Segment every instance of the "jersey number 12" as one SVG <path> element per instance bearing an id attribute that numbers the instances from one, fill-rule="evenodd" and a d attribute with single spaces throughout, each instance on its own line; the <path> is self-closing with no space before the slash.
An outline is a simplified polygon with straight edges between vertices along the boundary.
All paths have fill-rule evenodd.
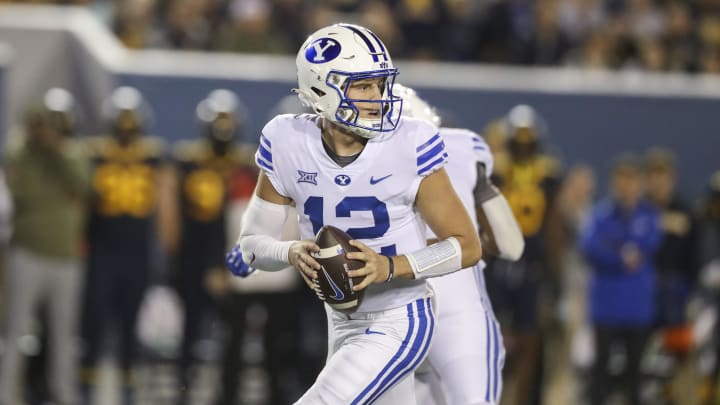
<path id="1" fill-rule="evenodd" d="M 335 208 L 335 216 L 338 218 L 349 218 L 352 211 L 369 211 L 373 213 L 374 225 L 370 227 L 354 228 L 350 228 L 345 231 L 355 239 L 370 239 L 382 237 L 386 233 L 389 228 L 389 217 L 386 204 L 373 196 L 358 197 L 356 196 L 347 196 L 340 201 Z M 304 205 L 304 212 L 309 218 L 313 227 L 313 233 L 317 233 L 324 224 L 323 211 L 323 197 L 315 196 L 311 196 L 306 201 Z M 396 256 L 396 244 L 381 247 L 381 255 Z"/>

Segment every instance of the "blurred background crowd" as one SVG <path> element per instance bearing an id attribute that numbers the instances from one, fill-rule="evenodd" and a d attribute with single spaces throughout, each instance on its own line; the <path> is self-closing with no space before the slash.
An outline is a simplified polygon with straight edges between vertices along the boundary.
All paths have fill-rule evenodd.
<path id="1" fill-rule="evenodd" d="M 27 106 L 23 122 L 7 134 L 0 192 L 0 264 L 0 404 L 291 404 L 312 382 L 325 360 L 325 315 L 319 302 L 292 270 L 237 280 L 223 266 L 224 250 L 235 241 L 241 215 L 258 175 L 252 157 L 256 145 L 240 143 L 257 135 L 245 133 L 252 95 L 219 88 L 192 102 L 194 110 L 173 111 L 174 116 L 194 116 L 194 124 L 179 141 L 169 142 L 170 134 L 148 134 L 152 115 L 160 109 L 135 87 L 115 87 L 101 105 L 102 118 L 79 114 L 75 97 L 68 89 L 51 88 Z M 515 263 L 490 259 L 485 274 L 492 302 L 502 326 L 507 352 L 503 405 L 548 404 L 719 404 L 718 367 L 720 356 L 720 170 L 706 178 L 680 178 L 678 164 L 691 158 L 653 144 L 636 155 L 606 156 L 614 163 L 608 168 L 574 162 L 570 166 L 553 153 L 553 123 L 545 120 L 542 105 L 519 105 L 474 130 L 486 138 L 495 158 L 494 181 L 509 201 L 527 241 L 523 258 Z M 371 26 L 389 44 L 395 58 L 713 73 L 720 71 L 720 2 L 716 0 L 673 1 L 631 0 L 445 1 L 159 0 L 59 2 L 87 5 L 113 29 L 127 47 L 294 54 L 308 31 L 340 19 Z M 299 105 L 284 98 L 266 114 L 303 111 Z M 104 123 L 102 134 L 79 133 L 84 119 Z M 683 189 L 703 191 L 684 196 Z"/>
<path id="2" fill-rule="evenodd" d="M 212 51 L 293 54 L 305 38 L 305 34 L 336 21 L 354 22 L 372 29 L 387 43 L 395 58 L 547 66 L 572 66 L 596 69 L 630 69 L 701 73 L 720 73 L 720 0 L 392 0 L 388 1 L 332 0 L 131 0 L 121 1 L 99 0 L 61 0 L 53 3 L 87 4 L 110 26 L 124 44 L 131 48 L 161 48 Z"/>
<path id="3" fill-rule="evenodd" d="M 291 270 L 278 273 L 259 272 L 248 280 L 234 278 L 223 266 L 224 251 L 231 245 L 257 174 L 252 157 L 254 147 L 237 141 L 244 128 L 245 103 L 230 90 L 216 89 L 196 104 L 196 138 L 168 145 L 160 138 L 146 133 L 143 126 L 152 107 L 135 87 L 117 87 L 103 105 L 106 134 L 78 134 L 72 93 L 54 87 L 28 109 L 23 127 L 10 134 L 0 201 L 5 276 L 0 297 L 4 313 L 0 365 L 0 403 L 61 404 L 290 404 L 313 380 L 325 360 L 325 321 L 321 304 Z M 548 124 L 536 108 L 520 104 L 479 131 L 487 139 L 495 159 L 494 180 L 508 200 L 526 239 L 522 260 L 513 263 L 490 259 L 486 275 L 489 292 L 502 326 L 508 354 L 503 404 L 605 404 L 626 397 L 626 404 L 717 404 L 720 292 L 720 170 L 706 181 L 702 196 L 680 196 L 673 152 L 655 146 L 642 155 L 615 156 L 607 194 L 598 191 L 595 169 L 583 164 L 567 167 L 548 151 Z M 282 99 L 277 111 L 302 112 L 302 107 Z"/>

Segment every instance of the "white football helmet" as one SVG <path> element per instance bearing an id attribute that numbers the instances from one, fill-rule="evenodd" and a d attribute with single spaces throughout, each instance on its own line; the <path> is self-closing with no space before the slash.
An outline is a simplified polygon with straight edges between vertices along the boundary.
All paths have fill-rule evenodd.
<path id="1" fill-rule="evenodd" d="M 381 133 L 393 131 L 397 126 L 402 110 L 402 99 L 393 94 L 393 87 L 398 71 L 393 65 L 390 55 L 385 46 L 375 34 L 364 27 L 348 24 L 336 24 L 321 29 L 310 35 L 298 52 L 296 60 L 298 75 L 298 88 L 293 90 L 305 105 L 313 109 L 316 113 L 353 133 L 366 138 L 373 138 Z M 379 100 L 350 99 L 346 96 L 351 82 L 373 78 L 384 78 L 384 89 Z M 359 108 L 354 104 L 359 103 L 378 103 L 378 118 L 361 118 Z"/>
<path id="2" fill-rule="evenodd" d="M 394 87 L 394 94 L 403 99 L 403 114 L 405 115 L 423 120 L 431 124 L 435 127 L 439 129 L 441 125 L 441 118 L 434 107 L 433 107 L 417 94 L 415 90 L 398 83 Z"/>

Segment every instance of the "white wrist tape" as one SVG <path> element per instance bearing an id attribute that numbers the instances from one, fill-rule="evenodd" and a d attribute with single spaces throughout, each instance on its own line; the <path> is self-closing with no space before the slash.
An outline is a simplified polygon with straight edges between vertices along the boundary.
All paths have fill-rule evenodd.
<path id="1" fill-rule="evenodd" d="M 524 239 L 518 224 L 513 213 L 506 200 L 502 195 L 498 195 L 480 204 L 492 229 L 494 240 L 499 252 L 499 257 L 507 260 L 514 261 L 518 260 L 522 255 L 524 248 Z"/>
<path id="2" fill-rule="evenodd" d="M 462 265 L 462 253 L 460 244 L 455 237 L 451 237 L 408 254 L 405 254 L 411 267 L 416 279 L 436 277 L 451 273 L 461 269 Z"/>
<path id="3" fill-rule="evenodd" d="M 241 229 L 237 243 L 240 245 L 243 257 L 247 264 L 260 270 L 271 271 L 279 271 L 289 267 L 288 254 L 289 246 L 295 241 L 279 241 L 281 236 L 290 206 L 271 203 L 253 195 L 243 216 Z"/>

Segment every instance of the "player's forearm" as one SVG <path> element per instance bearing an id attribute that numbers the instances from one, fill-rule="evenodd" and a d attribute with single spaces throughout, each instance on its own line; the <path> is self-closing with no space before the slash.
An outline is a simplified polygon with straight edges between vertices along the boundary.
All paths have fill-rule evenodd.
<path id="1" fill-rule="evenodd" d="M 411 253 L 394 257 L 395 278 L 429 278 L 442 276 L 473 265 L 480 261 L 481 249 L 479 239 L 475 238 L 450 237 Z"/>
<path id="2" fill-rule="evenodd" d="M 482 202 L 478 211 L 478 216 L 479 222 L 484 222 L 492 242 L 497 248 L 497 256 L 507 260 L 515 261 L 519 259 L 524 249 L 524 239 L 518 224 L 506 200 L 501 194 L 498 194 Z"/>
<path id="3" fill-rule="evenodd" d="M 482 246 L 478 235 L 473 232 L 471 235 L 463 236 L 456 236 L 460 244 L 462 254 L 461 261 L 462 265 L 461 268 L 465 268 L 473 266 L 481 260 L 482 256 Z"/>
<path id="4" fill-rule="evenodd" d="M 462 248 L 463 244 L 460 242 L 462 254 L 461 258 L 461 262 L 463 266 L 462 268 L 469 267 L 473 265 L 480 260 L 474 260 L 474 255 L 477 255 L 477 252 L 471 252 L 468 247 Z M 436 238 L 427 239 L 427 245 L 429 246 L 436 243 L 440 242 L 440 240 Z M 479 244 L 480 250 L 480 256 L 485 253 L 484 245 L 481 243 Z M 455 238 L 459 241 L 461 238 L 456 236 Z M 469 262 L 470 264 L 465 265 Z"/>
<path id="5" fill-rule="evenodd" d="M 247 264 L 260 270 L 277 271 L 284 269 L 289 265 L 288 252 L 293 241 L 279 241 L 287 216 L 288 206 L 267 202 L 256 196 L 253 196 L 243 217 L 241 230 L 237 242 L 241 248 L 242 254 Z"/>

